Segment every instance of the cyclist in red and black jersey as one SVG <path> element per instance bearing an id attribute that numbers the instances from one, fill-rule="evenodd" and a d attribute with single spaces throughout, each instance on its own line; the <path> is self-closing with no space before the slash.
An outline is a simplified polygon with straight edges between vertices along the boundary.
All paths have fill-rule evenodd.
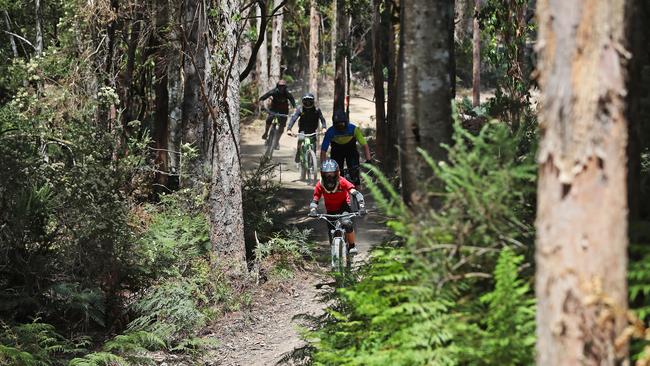
<path id="1" fill-rule="evenodd" d="M 358 204 L 360 215 L 366 214 L 365 206 L 365 202 L 362 194 L 356 190 L 354 185 L 340 175 L 339 167 L 336 161 L 332 159 L 326 159 L 321 166 L 321 180 L 315 185 L 313 196 L 313 200 L 310 205 L 310 215 L 315 215 L 321 197 L 323 197 L 326 210 L 328 214 L 341 214 L 344 212 L 353 212 L 350 206 L 351 196 L 354 196 Z M 357 252 L 355 245 L 355 235 L 352 221 L 348 219 L 342 222 L 344 228 L 346 232 L 346 239 L 350 253 L 353 254 Z M 328 226 L 328 232 L 331 242 L 331 234 Z"/>

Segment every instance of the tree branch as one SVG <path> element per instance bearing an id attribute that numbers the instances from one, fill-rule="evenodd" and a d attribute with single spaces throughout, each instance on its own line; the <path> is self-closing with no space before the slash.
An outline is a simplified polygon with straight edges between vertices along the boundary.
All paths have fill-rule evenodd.
<path id="1" fill-rule="evenodd" d="M 258 52 L 263 42 L 266 35 L 266 30 L 268 23 L 269 18 L 273 17 L 277 11 L 281 8 L 286 4 L 288 0 L 283 0 L 279 5 L 274 8 L 269 16 L 265 15 L 267 14 L 266 0 L 258 0 L 257 2 L 260 7 L 261 13 L 261 22 L 260 29 L 258 29 L 258 38 L 255 43 L 252 50 L 251 55 L 246 67 L 241 73 L 239 77 L 240 82 L 244 80 L 250 73 L 255 65 Z"/>

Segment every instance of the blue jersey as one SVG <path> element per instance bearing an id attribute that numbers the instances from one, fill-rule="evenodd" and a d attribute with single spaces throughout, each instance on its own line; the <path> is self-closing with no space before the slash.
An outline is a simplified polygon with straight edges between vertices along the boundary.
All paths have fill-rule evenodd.
<path id="1" fill-rule="evenodd" d="M 327 130 L 322 143 L 321 150 L 326 152 L 328 150 L 330 143 L 342 145 L 349 143 L 354 140 L 358 141 L 362 145 L 366 145 L 367 143 L 362 133 L 360 128 L 351 123 L 349 123 L 344 131 L 339 131 L 333 126 Z"/>

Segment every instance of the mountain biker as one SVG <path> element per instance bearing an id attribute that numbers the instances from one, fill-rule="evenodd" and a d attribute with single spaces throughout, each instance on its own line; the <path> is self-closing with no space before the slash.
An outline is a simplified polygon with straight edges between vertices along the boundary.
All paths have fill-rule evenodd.
<path id="1" fill-rule="evenodd" d="M 328 214 L 341 214 L 345 212 L 353 212 L 350 206 L 351 195 L 355 197 L 359 208 L 359 213 L 364 216 L 366 212 L 363 195 L 355 189 L 355 186 L 343 177 L 340 176 L 339 166 L 335 160 L 331 159 L 326 159 L 321 165 L 321 180 L 315 185 L 313 196 L 313 200 L 310 204 L 310 216 L 317 216 L 318 201 L 323 197 L 326 210 Z M 346 232 L 345 236 L 348 246 L 349 252 L 353 254 L 357 253 L 353 223 L 351 219 L 346 219 L 341 222 Z M 328 224 L 328 231 L 330 243 L 332 239 Z"/>
<path id="2" fill-rule="evenodd" d="M 320 108 L 315 106 L 315 98 L 313 94 L 307 93 L 302 98 L 301 105 L 297 108 L 292 116 L 288 126 L 287 127 L 287 135 L 293 135 L 291 130 L 297 119 L 298 121 L 298 131 L 307 134 L 311 134 L 315 133 L 318 127 L 318 122 L 321 121 L 321 125 L 323 132 L 327 128 L 325 119 Z M 295 160 L 296 164 L 300 161 L 299 156 L 303 140 L 298 140 Z"/>
<path id="3" fill-rule="evenodd" d="M 262 139 L 266 139 L 273 119 L 277 117 L 279 125 L 279 132 L 276 137 L 274 144 L 276 150 L 279 149 L 278 142 L 281 135 L 284 131 L 286 124 L 287 117 L 276 116 L 272 113 L 289 115 L 289 102 L 294 109 L 296 106 L 295 100 L 292 94 L 287 90 L 287 84 L 285 80 L 279 80 L 276 85 L 276 87 L 260 97 L 258 101 L 264 101 L 270 97 L 272 98 L 270 109 L 271 112 L 266 120 L 265 132 L 262 136 Z"/>
<path id="4" fill-rule="evenodd" d="M 342 110 L 337 110 L 332 114 L 333 125 L 326 131 L 321 147 L 321 161 L 325 160 L 329 146 L 332 145 L 330 157 L 336 161 L 341 168 L 347 163 L 347 167 L 352 181 L 355 185 L 360 185 L 359 168 L 359 154 L 357 150 L 357 141 L 363 146 L 366 162 L 370 162 L 372 158 L 370 152 L 368 145 L 359 127 L 349 122 L 346 113 Z"/>

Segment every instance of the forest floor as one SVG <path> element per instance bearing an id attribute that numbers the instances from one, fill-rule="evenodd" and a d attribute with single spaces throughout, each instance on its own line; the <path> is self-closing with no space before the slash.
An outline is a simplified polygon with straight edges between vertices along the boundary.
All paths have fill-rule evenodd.
<path id="1" fill-rule="evenodd" d="M 254 291 L 251 306 L 237 312 L 229 313 L 207 330 L 209 337 L 218 339 L 218 348 L 204 359 L 206 365 L 242 366 L 257 365 L 274 365 L 292 351 L 305 345 L 299 331 L 302 322 L 295 318 L 302 315 L 320 315 L 327 304 L 322 298 L 335 281 L 328 274 L 328 241 L 324 223 L 305 217 L 314 188 L 299 179 L 299 171 L 293 161 L 296 148 L 296 140 L 285 133 L 280 140 L 280 150 L 275 151 L 272 161 L 281 165 L 276 179 L 282 184 L 281 198 L 285 204 L 282 219 L 286 224 L 313 229 L 312 236 L 316 243 L 316 262 L 308 265 L 304 271 L 294 273 L 292 278 L 266 283 Z M 372 246 L 382 242 L 388 234 L 377 211 L 373 210 L 373 203 L 368 201 L 369 215 L 356 222 L 357 240 L 359 253 L 355 258 L 355 266 L 367 259 Z M 264 150 L 262 136 L 264 125 L 264 120 L 256 120 L 251 123 L 242 125 L 241 136 L 242 169 L 247 170 L 254 169 Z M 351 120 L 363 127 L 374 127 L 374 107 L 371 90 L 364 89 L 355 92 L 351 101 Z M 320 104 L 329 126 L 332 107 L 331 91 L 323 90 Z"/>

